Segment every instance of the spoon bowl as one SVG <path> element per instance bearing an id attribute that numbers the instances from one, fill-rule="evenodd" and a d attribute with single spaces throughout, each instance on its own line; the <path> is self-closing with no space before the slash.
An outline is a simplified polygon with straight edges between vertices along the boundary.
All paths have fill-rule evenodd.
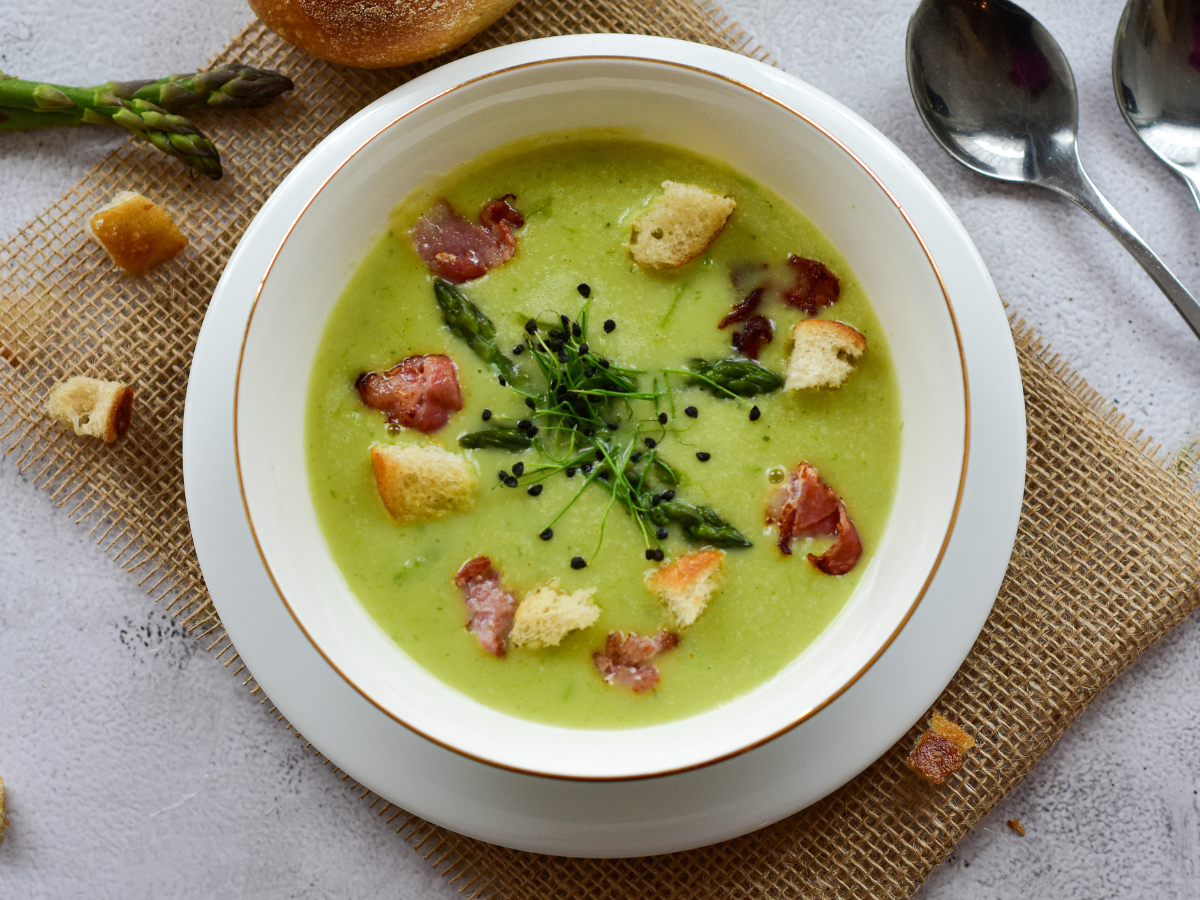
<path id="1" fill-rule="evenodd" d="M 1200 333 L 1200 305 L 1098 190 L 1081 166 L 1077 142 L 1077 94 L 1069 63 L 1056 41 L 1036 19 L 1009 0 L 923 0 L 909 22 L 906 53 L 909 83 L 919 113 L 937 142 L 958 162 L 983 175 L 1005 181 L 1038 185 L 1071 199 L 1104 225 L 1145 269 L 1199 337 Z"/>
<path id="2" fill-rule="evenodd" d="M 1114 86 L 1119 106 L 1126 121 L 1143 142 L 1188 185 L 1196 201 L 1200 205 L 1200 40 L 1200 19 L 1195 2 L 1165 4 L 1160 0 L 1130 0 L 1124 11 L 1114 40 L 1113 61 Z"/>

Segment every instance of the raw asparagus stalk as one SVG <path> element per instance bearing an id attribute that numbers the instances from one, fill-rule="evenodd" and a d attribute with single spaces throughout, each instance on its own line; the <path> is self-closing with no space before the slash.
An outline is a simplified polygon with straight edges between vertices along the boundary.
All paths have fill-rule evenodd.
<path id="1" fill-rule="evenodd" d="M 13 126 L 33 121 L 28 114 L 45 114 L 57 124 L 66 124 L 68 116 L 77 120 L 71 124 L 116 124 L 211 178 L 220 178 L 222 173 L 219 153 L 213 143 L 189 121 L 148 101 L 118 97 L 104 86 L 97 88 L 75 88 L 27 81 L 15 78 L 0 79 L 0 111 L 11 117 L 0 123 L 0 130 L 18 130 Z"/>
<path id="2" fill-rule="evenodd" d="M 281 94 L 294 88 L 293 81 L 277 71 L 260 69 L 238 63 L 229 63 L 204 72 L 185 75 L 173 75 L 158 80 L 120 83 L 112 82 L 103 86 L 119 97 L 149 101 L 171 112 L 176 112 L 201 104 L 219 108 L 255 107 L 266 105 Z"/>

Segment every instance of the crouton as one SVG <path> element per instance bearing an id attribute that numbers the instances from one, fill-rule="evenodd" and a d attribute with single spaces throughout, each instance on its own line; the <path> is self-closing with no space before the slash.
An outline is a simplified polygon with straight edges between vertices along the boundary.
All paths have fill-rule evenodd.
<path id="1" fill-rule="evenodd" d="M 3 778 L 0 778 L 0 842 L 4 841 L 3 840 L 6 827 L 11 824 L 6 818 L 6 812 L 5 795 Z"/>
<path id="2" fill-rule="evenodd" d="M 56 384 L 51 390 L 44 407 L 45 412 L 78 435 L 95 437 L 110 443 L 123 436 L 130 427 L 134 394 L 133 387 L 114 381 L 107 381 L 84 376 L 74 376 Z"/>
<path id="3" fill-rule="evenodd" d="M 595 587 L 569 593 L 559 590 L 557 579 L 528 593 L 517 607 L 514 624 L 509 636 L 513 645 L 534 648 L 558 645 L 569 632 L 587 628 L 594 624 L 600 615 L 600 609 L 593 600 Z"/>
<path id="4" fill-rule="evenodd" d="M 665 190 L 633 224 L 629 242 L 630 254 L 639 265 L 659 269 L 680 267 L 701 255 L 719 235 L 736 206 L 734 199 L 715 194 L 694 185 L 665 181 L 661 184 Z"/>
<path id="5" fill-rule="evenodd" d="M 866 338 L 855 329 L 840 322 L 809 318 L 794 325 L 790 333 L 793 346 L 785 373 L 785 390 L 800 390 L 814 388 L 836 388 L 842 385 L 854 369 L 854 365 L 866 349 Z"/>
<path id="6" fill-rule="evenodd" d="M 475 470 L 464 457 L 436 446 L 402 445 L 376 445 L 370 449 L 374 475 L 381 498 L 390 515 L 401 525 L 440 518 L 452 512 L 467 510 L 471 507 L 478 480 Z"/>
<path id="7" fill-rule="evenodd" d="M 88 218 L 85 230 L 108 254 L 113 261 L 128 274 L 144 275 L 150 268 L 172 258 L 188 246 L 188 240 L 180 231 L 168 212 L 138 193 L 124 190 Z"/>
<path id="8" fill-rule="evenodd" d="M 687 627 L 694 623 L 718 590 L 725 573 L 725 554 L 722 550 L 705 549 L 682 556 L 670 563 L 649 572 L 645 577 L 645 585 L 669 608 L 680 627 Z"/>
<path id="9" fill-rule="evenodd" d="M 930 721 L 930 727 L 923 733 L 916 746 L 907 758 L 907 762 L 915 771 L 934 784 L 942 784 L 948 776 L 962 768 L 963 754 L 975 744 L 974 738 L 961 728 L 935 712 Z"/>

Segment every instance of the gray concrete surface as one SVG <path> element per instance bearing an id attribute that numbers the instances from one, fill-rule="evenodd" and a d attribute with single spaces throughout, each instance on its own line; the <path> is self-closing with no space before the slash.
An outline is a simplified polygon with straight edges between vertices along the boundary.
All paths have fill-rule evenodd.
<path id="1" fill-rule="evenodd" d="M 0 770 L 9 792 L 12 827 L 0 849 L 0 898 L 38 898 L 454 896 L 438 878 L 232 680 L 173 625 L 113 563 L 6 459 L 0 459 Z M 731 0 L 725 7 L 792 72 L 837 97 L 889 135 L 938 184 L 978 244 L 1004 297 L 1134 422 L 1173 449 L 1200 430 L 1200 348 L 1157 290 L 1098 225 L 1060 199 L 989 183 L 958 168 L 936 149 L 914 113 L 903 73 L 903 35 L 911 4 L 881 0 Z M 1200 898 L 1200 624 L 1193 618 L 1167 637 L 1092 706 L 1020 787 L 981 823 L 922 889 L 924 898 Z M 130 0 L 0 0 L 0 71 L 78 84 L 191 69 L 204 62 L 249 16 L 241 0 L 134 2 Z M 1200 286 L 1200 219 L 1186 191 L 1128 133 L 1113 102 L 1108 66 L 1120 0 L 1027 0 L 1070 55 L 1081 93 L 1082 155 L 1095 180 L 1187 284 Z M 75 130 L 3 137 L 0 143 L 0 236 L 6 237 L 54 200 L 118 140 L 102 132 Z M 1022 839 L 1003 826 L 1015 815 L 1029 830 Z"/>

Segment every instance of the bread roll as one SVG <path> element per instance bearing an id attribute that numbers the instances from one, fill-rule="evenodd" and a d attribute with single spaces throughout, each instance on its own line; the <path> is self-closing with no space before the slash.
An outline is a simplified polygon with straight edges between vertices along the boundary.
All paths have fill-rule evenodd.
<path id="1" fill-rule="evenodd" d="M 438 55 L 459 46 L 490 25 L 511 8 L 517 0 L 249 0 L 250 6 L 268 28 L 290 43 L 330 62 L 364 68 L 378 68 L 403 65 Z"/>

